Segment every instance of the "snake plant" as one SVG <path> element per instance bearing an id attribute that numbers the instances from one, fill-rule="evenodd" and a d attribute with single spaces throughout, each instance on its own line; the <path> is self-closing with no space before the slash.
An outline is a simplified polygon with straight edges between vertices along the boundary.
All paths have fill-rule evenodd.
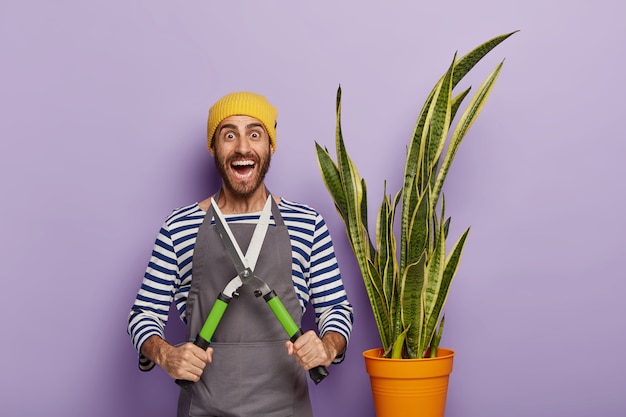
<path id="1" fill-rule="evenodd" d="M 336 104 L 336 146 L 337 164 L 333 161 L 327 149 L 315 143 L 318 164 L 325 184 L 345 225 L 348 237 L 359 266 L 378 329 L 385 356 L 395 358 L 413 358 L 436 357 L 445 319 L 443 312 L 451 282 L 456 274 L 469 230 L 469 226 L 448 251 L 446 243 L 450 222 L 445 213 L 445 199 L 442 194 L 444 182 L 460 144 L 483 107 L 502 68 L 503 61 L 489 74 L 453 126 L 453 122 L 471 87 L 455 95 L 452 91 L 464 77 L 485 55 L 515 32 L 492 38 L 458 59 L 455 55 L 449 67 L 430 92 L 417 118 L 412 138 L 408 145 L 402 189 L 391 199 L 385 187 L 383 200 L 378 212 L 374 245 L 368 227 L 367 194 L 365 181 L 359 176 L 356 166 L 349 157 L 344 143 L 341 126 L 341 86 L 337 89 Z M 400 219 L 399 242 L 394 231 L 397 215 Z"/>

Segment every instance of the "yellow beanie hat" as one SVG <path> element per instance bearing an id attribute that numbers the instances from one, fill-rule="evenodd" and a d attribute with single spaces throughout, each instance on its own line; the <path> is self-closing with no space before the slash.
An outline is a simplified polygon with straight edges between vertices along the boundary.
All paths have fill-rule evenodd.
<path id="1" fill-rule="evenodd" d="M 211 148 L 214 135 L 218 125 L 225 119 L 231 116 L 240 115 L 249 116 L 258 119 L 264 126 L 268 134 L 272 148 L 275 152 L 276 145 L 277 110 L 264 96 L 248 92 L 235 92 L 227 95 L 218 100 L 209 110 L 207 131 L 208 141 L 208 148 Z"/>

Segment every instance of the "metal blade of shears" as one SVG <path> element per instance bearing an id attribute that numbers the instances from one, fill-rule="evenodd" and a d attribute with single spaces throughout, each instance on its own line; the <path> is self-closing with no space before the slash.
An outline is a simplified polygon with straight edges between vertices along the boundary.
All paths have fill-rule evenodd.
<path id="1" fill-rule="evenodd" d="M 247 258 L 243 254 L 230 228 L 226 222 L 214 199 L 211 202 L 215 213 L 214 217 L 218 233 L 225 246 L 226 250 L 234 265 L 243 285 L 248 284 L 253 289 L 255 297 L 265 296 L 273 292 L 266 283 L 255 276 Z M 258 242 L 255 236 L 258 228 L 256 228 L 248 252 L 253 259 L 255 264 L 258 257 L 265 233 L 264 228 L 261 228 L 262 231 L 258 237 Z M 268 211 L 272 203 L 269 196 L 265 206 Z"/>
<path id="2" fill-rule="evenodd" d="M 252 270 L 249 268 L 248 263 L 233 235 L 231 230 L 225 223 L 224 218 L 214 199 L 211 199 L 211 203 L 216 214 L 214 218 L 218 232 L 235 267 L 238 275 L 244 280 L 252 274 Z M 247 273 L 243 272 L 247 270 Z"/>

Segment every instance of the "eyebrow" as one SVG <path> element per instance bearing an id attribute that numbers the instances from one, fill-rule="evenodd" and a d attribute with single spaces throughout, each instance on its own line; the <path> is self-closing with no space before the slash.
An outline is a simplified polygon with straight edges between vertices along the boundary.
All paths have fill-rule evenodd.
<path id="1" fill-rule="evenodd" d="M 262 123 L 261 123 L 255 122 L 257 123 L 252 123 L 247 125 L 246 128 L 249 129 L 255 128 L 257 127 L 264 128 Z"/>
<path id="2" fill-rule="evenodd" d="M 247 125 L 246 124 L 246 129 L 250 129 L 259 128 L 263 129 L 265 132 L 265 129 L 262 123 L 251 123 Z M 221 126 L 219 130 L 220 132 L 225 129 L 231 129 L 236 130 L 237 126 L 233 124 L 225 124 Z"/>

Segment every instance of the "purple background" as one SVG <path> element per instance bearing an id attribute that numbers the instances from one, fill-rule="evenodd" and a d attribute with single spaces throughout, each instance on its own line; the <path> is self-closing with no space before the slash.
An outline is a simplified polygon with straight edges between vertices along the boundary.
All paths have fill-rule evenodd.
<path id="1" fill-rule="evenodd" d="M 337 85 L 342 85 L 344 132 L 348 150 L 368 184 L 371 212 L 377 211 L 386 179 L 389 194 L 400 188 L 405 149 L 416 116 L 428 91 L 458 50 L 461 55 L 493 36 L 520 29 L 475 69 L 474 88 L 503 57 L 507 61 L 489 102 L 460 150 L 446 185 L 447 209 L 453 220 L 451 236 L 456 238 L 467 225 L 472 227 L 462 264 L 449 299 L 443 345 L 457 351 L 448 397 L 448 417 L 623 416 L 626 412 L 624 382 L 626 342 L 623 263 L 626 201 L 624 189 L 626 143 L 622 126 L 626 88 L 623 80 L 626 8 L 622 1 L 489 0 L 432 2 L 403 1 L 227 2 L 195 1 L 0 1 L 0 110 L 1 274 L 4 297 L 0 312 L 2 334 L 0 416 L 172 416 L 178 390 L 161 368 L 146 374 L 137 370 L 135 353 L 126 333 L 126 320 L 160 224 L 173 208 L 205 198 L 217 185 L 213 162 L 204 145 L 207 108 L 219 97 L 233 90 L 252 90 L 266 95 L 279 109 L 278 149 L 266 182 L 274 193 L 315 206 L 326 218 L 335 241 L 346 286 L 355 309 L 356 322 L 346 361 L 321 385 L 310 388 L 317 416 L 373 416 L 371 393 L 360 352 L 380 344 L 355 261 L 315 161 L 314 140 L 334 150 L 334 102 Z M 173 322 L 167 333 L 174 342 L 182 337 L 182 326 Z"/>

